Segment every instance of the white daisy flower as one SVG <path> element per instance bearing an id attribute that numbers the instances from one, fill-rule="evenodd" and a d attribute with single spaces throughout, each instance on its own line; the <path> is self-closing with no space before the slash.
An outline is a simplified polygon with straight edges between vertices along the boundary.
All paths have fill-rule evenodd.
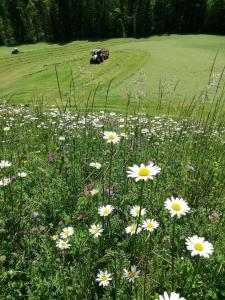
<path id="1" fill-rule="evenodd" d="M 140 206 L 135 206 L 131 208 L 130 213 L 133 217 L 139 217 L 140 215 L 142 216 L 146 214 L 146 209 L 144 208 L 140 209 Z"/>
<path id="2" fill-rule="evenodd" d="M 27 172 L 19 172 L 17 175 L 22 178 L 26 177 L 27 176 Z"/>
<path id="3" fill-rule="evenodd" d="M 118 143 L 120 140 L 120 136 L 115 132 L 109 131 L 105 131 L 104 134 L 103 138 L 108 142 L 106 143 Z"/>
<path id="4" fill-rule="evenodd" d="M 59 239 L 56 243 L 56 247 L 57 247 L 62 250 L 69 249 L 71 246 L 71 244 L 69 244 L 68 240 Z"/>
<path id="5" fill-rule="evenodd" d="M 166 292 L 164 292 L 164 294 L 159 296 L 159 299 L 155 299 L 158 300 L 186 300 L 185 298 L 181 297 L 180 296 L 180 295 L 174 292 L 173 291 L 170 295 Z"/>
<path id="6" fill-rule="evenodd" d="M 144 220 L 141 226 L 142 226 L 143 229 L 146 230 L 150 232 L 154 231 L 154 229 L 156 229 L 159 225 L 160 224 L 156 221 L 152 219 L 146 219 L 148 220 Z"/>
<path id="7" fill-rule="evenodd" d="M 137 234 L 141 232 L 142 229 L 139 225 L 137 229 L 137 224 L 133 224 L 127 227 L 125 228 L 127 229 L 125 229 L 128 234 L 130 233 L 132 235 L 136 233 Z"/>
<path id="8" fill-rule="evenodd" d="M 111 275 L 111 274 L 106 271 L 102 272 L 104 271 L 99 271 L 98 275 L 97 273 L 97 277 L 96 281 L 99 281 L 99 286 L 104 286 L 102 287 L 108 286 L 110 282 L 108 282 L 112 280 Z"/>
<path id="9" fill-rule="evenodd" d="M 114 207 L 110 205 L 105 205 L 107 206 L 103 206 L 98 209 L 98 213 L 100 216 L 104 216 L 104 217 L 109 215 L 113 211 Z"/>
<path id="10" fill-rule="evenodd" d="M 0 169 L 3 169 L 11 166 L 13 164 L 11 162 L 3 160 L 1 160 L 0 163 Z"/>
<path id="11" fill-rule="evenodd" d="M 72 227 L 65 227 L 60 235 L 61 238 L 63 239 L 67 239 L 68 237 L 73 235 L 74 233 L 74 228 Z"/>
<path id="12" fill-rule="evenodd" d="M 161 168 L 158 167 L 153 164 L 155 163 L 151 163 L 151 164 L 146 166 L 143 164 L 142 163 L 140 167 L 136 165 L 135 165 L 132 167 L 128 167 L 129 171 L 127 171 L 129 177 L 135 178 L 135 180 L 136 182 L 140 180 L 145 180 L 145 181 L 149 179 L 153 179 L 156 174 L 160 173 Z"/>
<path id="13" fill-rule="evenodd" d="M 89 230 L 89 231 L 94 237 L 95 238 L 101 235 L 104 230 L 101 225 L 97 224 L 98 225 L 93 224 Z"/>
<path id="14" fill-rule="evenodd" d="M 126 139 L 130 138 L 129 137 L 126 133 L 121 133 L 120 136 Z"/>
<path id="15" fill-rule="evenodd" d="M 1 179 L 0 182 L 0 186 L 4 186 L 4 187 L 8 185 L 11 181 L 11 180 L 12 179 L 5 177 Z"/>
<path id="16" fill-rule="evenodd" d="M 123 269 L 124 272 L 123 277 L 127 279 L 129 282 L 134 283 L 135 279 L 137 279 L 139 277 L 140 271 L 141 270 L 137 270 L 136 266 L 132 266 L 130 271 L 129 271 L 125 269 Z"/>
<path id="17" fill-rule="evenodd" d="M 98 162 L 92 162 L 88 165 L 94 168 L 99 169 L 101 168 L 101 164 Z"/>
<path id="18" fill-rule="evenodd" d="M 94 190 L 93 188 L 90 192 L 91 196 L 93 196 L 99 193 L 99 189 L 94 188 Z"/>
<path id="19" fill-rule="evenodd" d="M 177 216 L 179 219 L 182 215 L 186 215 L 186 214 L 190 209 L 186 201 L 185 201 L 181 198 L 177 198 L 171 197 L 171 199 L 168 199 L 166 200 L 164 205 L 165 207 L 170 213 L 172 217 L 175 216 Z"/>
<path id="20" fill-rule="evenodd" d="M 61 136 L 57 138 L 59 139 L 57 140 L 61 141 L 65 141 L 65 137 Z"/>
<path id="21" fill-rule="evenodd" d="M 191 254 L 191 256 L 199 255 L 207 258 L 208 257 L 213 253 L 213 245 L 207 241 L 206 242 L 204 237 L 198 237 L 196 234 L 195 236 L 186 238 L 186 242 L 185 243 L 187 247 L 188 250 L 192 251 Z"/>

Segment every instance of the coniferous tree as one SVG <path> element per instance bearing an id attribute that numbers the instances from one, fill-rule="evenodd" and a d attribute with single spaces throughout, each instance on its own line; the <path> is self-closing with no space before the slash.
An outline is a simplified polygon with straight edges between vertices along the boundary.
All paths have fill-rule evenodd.
<path id="1" fill-rule="evenodd" d="M 167 0 L 155 0 L 154 11 L 154 19 L 155 33 L 158 34 L 162 34 L 166 32 L 166 13 L 167 15 L 166 8 L 166 4 Z"/>
<path id="2" fill-rule="evenodd" d="M 205 27 L 207 32 L 223 34 L 225 33 L 225 0 L 208 0 L 207 4 L 206 13 Z"/>
<path id="3" fill-rule="evenodd" d="M 13 45 L 21 43 L 32 43 L 40 41 L 52 41 L 59 42 L 85 38 L 137 37 L 142 37 L 154 34 L 175 33 L 214 33 L 223 34 L 225 30 L 225 0 L 120 0 L 0 0 L 0 45 Z"/>

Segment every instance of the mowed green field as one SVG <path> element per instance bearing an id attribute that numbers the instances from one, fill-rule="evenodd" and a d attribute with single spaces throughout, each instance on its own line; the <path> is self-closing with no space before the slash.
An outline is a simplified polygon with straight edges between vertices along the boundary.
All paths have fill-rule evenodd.
<path id="1" fill-rule="evenodd" d="M 160 100 L 161 106 L 165 111 L 170 107 L 174 111 L 185 98 L 187 103 L 194 97 L 200 102 L 206 90 L 209 95 L 207 103 L 211 102 L 216 90 L 219 95 L 224 83 L 223 69 L 225 62 L 225 37 L 204 35 L 173 35 L 169 36 L 158 36 L 142 39 L 113 39 L 101 41 L 77 41 L 62 45 L 41 43 L 34 45 L 23 45 L 19 47 L 24 53 L 17 55 L 11 55 L 11 47 L 0 47 L 0 100 L 7 100 L 11 103 L 29 103 L 43 98 L 46 104 L 54 104 L 60 101 L 55 69 L 57 67 L 58 74 L 63 101 L 70 99 L 75 100 L 80 107 L 84 107 L 90 93 L 92 98 L 97 87 L 94 104 L 95 109 L 102 109 L 105 105 L 105 99 L 109 82 L 113 79 L 110 89 L 107 104 L 108 109 L 116 111 L 122 111 L 126 108 L 129 96 L 132 104 L 137 104 L 140 99 L 143 106 L 153 110 L 157 108 Z M 96 47 L 107 47 L 110 52 L 110 59 L 99 65 L 89 65 L 90 50 Z M 217 52 L 216 61 L 211 72 L 212 65 Z M 217 84 L 221 80 L 220 89 L 217 90 Z"/>

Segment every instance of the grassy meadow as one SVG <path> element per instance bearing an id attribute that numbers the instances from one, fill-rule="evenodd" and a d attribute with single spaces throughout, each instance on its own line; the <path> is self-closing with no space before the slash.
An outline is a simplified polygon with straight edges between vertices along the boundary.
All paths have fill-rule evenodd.
<path id="1" fill-rule="evenodd" d="M 80 109 L 84 108 L 87 98 L 92 97 L 96 93 L 94 108 L 100 110 L 105 108 L 105 97 L 110 81 L 112 80 L 109 93 L 107 105 L 108 110 L 118 112 L 125 112 L 129 97 L 132 107 L 131 111 L 135 111 L 137 102 L 141 101 L 143 110 L 147 110 L 153 114 L 158 113 L 158 103 L 160 102 L 161 113 L 175 115 L 183 101 L 190 103 L 194 97 L 198 106 L 206 99 L 205 106 L 209 112 L 215 93 L 220 94 L 223 88 L 224 80 L 223 72 L 225 55 L 225 38 L 221 36 L 197 35 L 190 35 L 184 36 L 173 35 L 160 37 L 154 36 L 149 38 L 139 39 L 128 38 L 97 41 L 77 41 L 62 45 L 41 43 L 34 45 L 22 45 L 18 47 L 25 53 L 18 55 L 11 55 L 11 47 L 0 47 L 0 100 L 12 103 L 30 103 L 34 101 L 44 101 L 46 105 L 60 103 L 60 99 L 55 67 L 57 68 L 59 83 L 63 102 L 76 102 Z M 107 47 L 110 52 L 110 59 L 98 66 L 89 64 L 90 50 L 97 47 Z M 213 61 L 217 53 L 214 65 Z"/>
<path id="2" fill-rule="evenodd" d="M 224 277 L 225 273 L 224 238 L 225 180 L 225 153 L 224 149 L 225 133 L 224 123 L 216 123 L 213 114 L 207 123 L 190 121 L 190 119 L 175 121 L 169 118 L 150 117 L 141 113 L 134 116 L 103 112 L 99 113 L 59 112 L 55 106 L 43 111 L 39 105 L 32 110 L 23 106 L 9 107 L 0 106 L 1 157 L 0 206 L 0 280 L 1 284 L 0 299 L 116 299 L 155 300 L 166 291 L 179 293 L 184 299 L 195 300 L 225 299 Z M 187 239 L 196 235 L 203 238 L 213 247 L 213 252 L 202 242 L 193 244 L 199 251 L 192 256 L 193 252 L 186 247 Z M 138 172 L 140 181 L 127 176 L 131 166 L 145 164 Z M 165 205 L 172 197 L 177 201 L 168 209 Z M 102 280 L 110 278 L 100 285 L 99 275 Z M 107 134 L 111 130 L 116 133 Z M 148 174 L 153 175 L 149 180 Z"/>
<path id="3" fill-rule="evenodd" d="M 77 41 L 63 45 L 38 44 L 21 46 L 22 54 L 16 56 L 10 55 L 10 48 L 0 46 L 0 281 L 0 299 L 64 300 L 225 300 L 225 233 L 225 150 L 224 85 L 225 38 L 217 36 L 179 36 L 173 35 L 140 39 L 117 39 L 101 41 Z M 89 50 L 97 46 L 110 48 L 110 58 L 101 65 L 89 65 Z"/>

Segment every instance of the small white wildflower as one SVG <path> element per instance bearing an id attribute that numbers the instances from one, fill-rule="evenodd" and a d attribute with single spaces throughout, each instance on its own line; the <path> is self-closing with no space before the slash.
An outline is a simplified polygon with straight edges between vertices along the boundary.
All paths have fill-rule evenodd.
<path id="1" fill-rule="evenodd" d="M 93 188 L 90 192 L 91 196 L 93 196 L 99 193 L 99 189 L 94 188 L 94 190 Z"/>
<path id="2" fill-rule="evenodd" d="M 145 181 L 149 179 L 153 179 L 155 175 L 156 175 L 161 172 L 159 171 L 162 170 L 158 167 L 153 164 L 155 163 L 151 163 L 151 164 L 146 166 L 143 164 L 142 163 L 140 167 L 136 165 L 135 165 L 132 167 L 128 167 L 129 169 L 129 171 L 127 171 L 128 175 L 128 177 L 130 177 L 134 178 L 136 182 L 140 180 L 144 180 Z"/>
<path id="3" fill-rule="evenodd" d="M 152 219 L 151 220 L 149 219 L 145 220 L 144 220 L 142 224 L 142 228 L 145 230 L 149 231 L 150 232 L 154 231 L 154 229 L 156 229 L 159 225 L 160 224 L 156 221 Z"/>
<path id="4" fill-rule="evenodd" d="M 137 229 L 137 224 L 133 224 L 127 227 L 125 228 L 127 229 L 125 229 L 128 234 L 131 233 L 129 234 L 134 235 L 136 233 L 137 234 L 141 232 L 142 229 L 139 225 Z"/>
<path id="5" fill-rule="evenodd" d="M 142 216 L 146 214 L 146 209 L 144 208 L 140 209 L 140 206 L 135 206 L 131 208 L 130 213 L 133 217 L 137 217 Z"/>
<path id="6" fill-rule="evenodd" d="M 195 236 L 186 238 L 186 243 L 187 249 L 191 251 L 191 256 L 194 256 L 199 255 L 208 258 L 213 252 L 213 245 L 207 241 L 206 241 L 204 237 L 198 237 L 196 234 Z"/>
<path id="7" fill-rule="evenodd" d="M 65 227 L 60 235 L 61 238 L 66 239 L 70 236 L 72 236 L 74 233 L 74 228 L 72 227 Z"/>
<path id="8" fill-rule="evenodd" d="M 104 216 L 104 217 L 109 215 L 113 211 L 114 207 L 110 205 L 105 205 L 107 206 L 103 206 L 98 209 L 98 213 L 100 216 Z"/>
<path id="9" fill-rule="evenodd" d="M 134 283 L 135 279 L 137 279 L 139 277 L 140 271 L 141 270 L 137 270 L 136 266 L 132 266 L 130 271 L 129 271 L 125 269 L 123 269 L 124 272 L 123 277 L 127 279 L 129 282 Z"/>
<path id="10" fill-rule="evenodd" d="M 71 246 L 71 244 L 69 244 L 68 240 L 65 240 L 61 239 L 56 242 L 56 247 L 57 247 L 62 250 L 65 250 L 70 248 Z"/>
<path id="11" fill-rule="evenodd" d="M 101 235 L 103 231 L 103 229 L 101 225 L 97 224 L 98 225 L 93 224 L 89 230 L 89 231 L 94 237 L 95 238 Z"/>
<path id="12" fill-rule="evenodd" d="M 102 272 L 104 271 L 99 271 L 98 275 L 97 273 L 97 277 L 96 281 L 99 281 L 99 286 L 104 286 L 102 287 L 108 286 L 110 282 L 108 282 L 112 280 L 111 275 L 111 274 L 106 271 Z"/>
<path id="13" fill-rule="evenodd" d="M 175 216 L 177 216 L 179 219 L 182 215 L 186 215 L 189 212 L 190 208 L 187 203 L 186 201 L 185 201 L 181 198 L 177 198 L 171 197 L 171 199 L 167 199 L 164 205 L 165 207 L 170 213 L 172 217 Z"/>
<path id="14" fill-rule="evenodd" d="M 4 187 L 8 185 L 11 181 L 11 180 L 12 179 L 5 177 L 1 179 L 0 182 L 0 186 L 4 186 Z"/>
<path id="15" fill-rule="evenodd" d="M 92 162 L 88 165 L 97 169 L 100 169 L 101 168 L 101 164 L 98 162 Z"/>
<path id="16" fill-rule="evenodd" d="M 19 172 L 17 175 L 22 178 L 26 177 L 27 176 L 27 172 Z"/>
<path id="17" fill-rule="evenodd" d="M 2 169 L 10 167 L 12 164 L 11 162 L 3 160 L 1 160 L 0 163 L 0 169 Z"/>
<path id="18" fill-rule="evenodd" d="M 114 143 L 114 144 L 119 142 L 120 141 L 120 137 L 116 132 L 106 131 L 105 130 L 103 138 L 108 142 L 106 143 Z"/>
<path id="19" fill-rule="evenodd" d="M 159 299 L 155 299 L 158 300 L 186 300 L 185 298 L 181 297 L 180 296 L 180 295 L 174 292 L 173 291 L 170 295 L 166 292 L 164 292 L 164 294 L 159 296 Z"/>

